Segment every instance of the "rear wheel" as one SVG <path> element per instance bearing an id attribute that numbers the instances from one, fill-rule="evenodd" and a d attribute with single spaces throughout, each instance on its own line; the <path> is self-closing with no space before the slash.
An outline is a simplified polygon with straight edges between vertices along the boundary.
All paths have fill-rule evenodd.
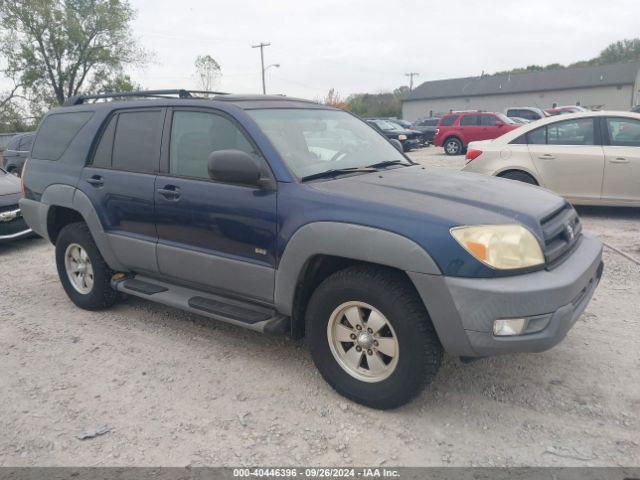
<path id="1" fill-rule="evenodd" d="M 444 142 L 443 146 L 446 154 L 451 156 L 455 155 L 459 155 L 463 153 L 463 144 L 459 139 L 454 137 L 450 137 Z"/>
<path id="2" fill-rule="evenodd" d="M 115 303 L 119 295 L 110 285 L 111 278 L 114 272 L 110 269 L 102 257 L 96 245 L 86 224 L 82 222 L 68 224 L 60 232 L 56 240 L 56 261 L 59 277 L 65 291 L 69 297 L 78 307 L 88 310 L 99 310 L 109 307 Z"/>
<path id="3" fill-rule="evenodd" d="M 519 171 L 510 171 L 500 175 L 501 178 L 505 178 L 518 181 L 525 183 L 535 185 L 539 185 L 536 181 L 532 176 L 525 172 Z"/>
<path id="4" fill-rule="evenodd" d="M 313 360 L 325 380 L 339 393 L 357 402 L 371 407 L 384 409 L 400 407 L 417 395 L 436 375 L 442 359 L 442 348 L 424 306 L 411 285 L 403 275 L 390 269 L 359 266 L 340 271 L 327 278 L 314 292 L 308 306 L 306 317 L 307 324 L 306 333 Z"/>

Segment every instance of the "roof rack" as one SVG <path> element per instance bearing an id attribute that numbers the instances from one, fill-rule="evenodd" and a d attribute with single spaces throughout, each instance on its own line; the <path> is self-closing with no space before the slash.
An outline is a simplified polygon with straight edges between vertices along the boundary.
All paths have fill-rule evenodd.
<path id="1" fill-rule="evenodd" d="M 175 96 L 182 99 L 188 99 L 205 98 L 201 95 L 228 95 L 228 93 L 224 92 L 197 90 L 175 89 L 168 90 L 154 90 L 130 92 L 123 92 L 105 93 L 93 95 L 78 95 L 69 97 L 62 106 L 70 106 L 83 104 L 88 100 L 95 100 L 113 98 L 175 98 Z"/>

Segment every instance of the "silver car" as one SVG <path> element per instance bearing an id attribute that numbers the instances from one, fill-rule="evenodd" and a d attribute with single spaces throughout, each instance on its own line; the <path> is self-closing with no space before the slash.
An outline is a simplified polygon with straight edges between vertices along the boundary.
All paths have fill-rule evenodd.
<path id="1" fill-rule="evenodd" d="M 593 205 L 640 206 L 640 114 L 629 112 L 602 111 L 571 114 L 542 119 L 510 132 L 494 140 L 469 143 L 464 171 L 508 178 L 542 186 L 565 197 L 573 204 Z"/>

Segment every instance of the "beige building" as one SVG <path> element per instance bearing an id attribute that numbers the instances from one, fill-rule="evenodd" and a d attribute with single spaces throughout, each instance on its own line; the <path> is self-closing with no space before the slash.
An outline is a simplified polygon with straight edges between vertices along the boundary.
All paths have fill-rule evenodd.
<path id="1" fill-rule="evenodd" d="M 640 103 L 640 63 L 620 63 L 608 65 L 570 68 L 524 73 L 491 75 L 424 82 L 412 91 L 403 102 L 402 111 L 403 118 L 412 121 L 424 117 L 441 114 L 454 110 L 481 110 L 502 112 L 509 107 L 529 107 L 549 108 L 555 105 L 581 105 L 591 109 L 627 110 Z"/>

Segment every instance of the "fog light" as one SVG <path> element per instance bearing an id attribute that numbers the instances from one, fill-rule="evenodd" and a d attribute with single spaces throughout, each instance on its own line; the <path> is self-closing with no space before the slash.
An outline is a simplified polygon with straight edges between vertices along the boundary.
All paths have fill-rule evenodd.
<path id="1" fill-rule="evenodd" d="M 525 329 L 527 325 L 527 318 L 519 318 L 517 319 L 507 319 L 495 320 L 493 326 L 493 332 L 494 336 L 513 336 L 520 335 Z"/>

